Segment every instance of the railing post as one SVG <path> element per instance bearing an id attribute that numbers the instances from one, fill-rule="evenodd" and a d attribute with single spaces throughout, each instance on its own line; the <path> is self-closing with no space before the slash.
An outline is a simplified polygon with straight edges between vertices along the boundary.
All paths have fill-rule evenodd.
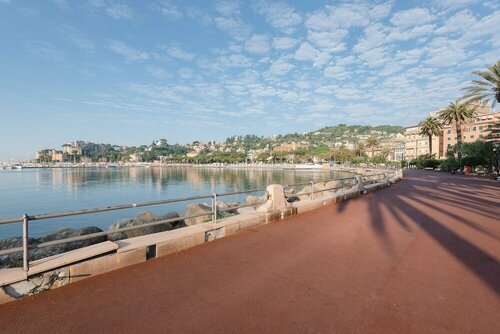
<path id="1" fill-rule="evenodd" d="M 310 198 L 311 200 L 314 199 L 314 183 L 313 181 L 309 182 L 311 183 L 311 191 Z"/>
<path id="2" fill-rule="evenodd" d="M 29 216 L 26 214 L 24 214 L 23 217 L 22 231 L 23 237 L 22 236 L 23 244 L 23 267 L 25 272 L 28 273 L 29 269 L 29 262 L 28 241 L 28 228 Z"/>
<path id="3" fill-rule="evenodd" d="M 215 193 L 213 193 L 212 198 L 212 212 L 213 210 L 212 221 L 213 223 L 217 223 L 217 194 Z"/>

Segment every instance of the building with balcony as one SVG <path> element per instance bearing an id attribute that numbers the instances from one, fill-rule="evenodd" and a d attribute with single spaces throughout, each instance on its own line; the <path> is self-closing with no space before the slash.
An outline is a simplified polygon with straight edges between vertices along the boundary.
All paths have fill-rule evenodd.
<path id="1" fill-rule="evenodd" d="M 442 144 L 442 136 L 432 136 L 432 152 L 429 152 L 429 137 L 420 135 L 420 128 L 417 126 L 406 127 L 404 135 L 405 137 L 405 151 L 404 155 L 406 160 L 411 160 L 416 158 L 421 155 L 428 154 L 434 154 L 436 158 L 443 156 Z"/>
<path id="2" fill-rule="evenodd" d="M 500 112 L 491 112 L 490 108 L 486 105 L 482 105 L 476 109 L 476 117 L 472 120 L 462 125 L 461 130 L 462 142 L 467 143 L 474 142 L 478 140 L 485 140 L 489 138 L 500 117 Z M 444 152 L 452 149 L 457 143 L 457 133 L 455 124 L 451 124 L 443 127 L 443 142 Z"/>

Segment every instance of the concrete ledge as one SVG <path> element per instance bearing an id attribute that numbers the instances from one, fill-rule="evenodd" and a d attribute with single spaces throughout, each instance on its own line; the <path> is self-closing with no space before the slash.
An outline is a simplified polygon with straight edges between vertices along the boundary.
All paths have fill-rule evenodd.
<path id="1" fill-rule="evenodd" d="M 17 282 L 27 279 L 27 275 L 23 268 L 8 268 L 4 269 L 0 269 L 0 286 L 3 286 Z"/>
<path id="2" fill-rule="evenodd" d="M 76 264 L 69 267 L 70 277 L 70 283 L 94 276 L 118 269 L 131 265 L 146 261 L 146 248 L 139 248 L 126 252 L 112 254 L 100 257 Z"/>
<path id="3" fill-rule="evenodd" d="M 111 241 L 106 241 L 101 243 L 100 243 L 59 254 L 35 261 L 31 263 L 28 273 L 29 276 L 69 265 L 69 264 L 77 262 L 103 254 L 115 251 L 119 247 Z"/>
<path id="4" fill-rule="evenodd" d="M 114 242 L 119 246 L 118 253 L 122 253 L 137 249 L 138 248 L 143 248 L 171 241 L 177 239 L 181 239 L 185 237 L 189 237 L 196 234 L 200 234 L 204 237 L 206 229 L 203 225 L 211 223 L 206 223 L 198 225 L 190 226 L 179 229 L 172 230 L 138 237 L 121 240 Z"/>
<path id="5" fill-rule="evenodd" d="M 173 238 L 170 240 L 156 245 L 156 256 L 158 257 L 166 255 L 180 251 L 189 248 L 205 243 L 205 233 L 193 233 L 193 234 L 185 236 L 178 238 Z"/>
<path id="6" fill-rule="evenodd" d="M 213 229 L 217 229 L 220 228 L 224 229 L 224 236 L 232 235 L 241 231 L 258 225 L 265 224 L 267 220 L 266 217 L 266 213 L 260 212 L 254 211 L 256 212 L 250 212 L 240 215 L 233 216 L 225 219 L 218 223 L 213 225 Z"/>
<path id="7" fill-rule="evenodd" d="M 320 197 L 310 200 L 305 200 L 292 203 L 294 214 L 298 214 L 302 213 L 319 208 L 326 205 L 331 205 L 341 201 L 345 200 L 359 196 L 360 192 L 356 186 L 346 191 L 332 193 L 330 192 Z"/>
<path id="8" fill-rule="evenodd" d="M 372 184 L 364 186 L 364 193 L 372 192 L 378 189 L 383 188 L 390 185 L 388 184 L 390 183 L 374 183 L 376 184 Z"/>

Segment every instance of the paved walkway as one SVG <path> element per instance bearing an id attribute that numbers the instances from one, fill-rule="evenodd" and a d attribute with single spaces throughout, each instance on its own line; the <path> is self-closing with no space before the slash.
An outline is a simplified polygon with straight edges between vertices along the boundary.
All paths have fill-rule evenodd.
<path id="1" fill-rule="evenodd" d="M 282 222 L 260 227 L 176 254 L 89 279 L 12 303 L 0 306 L 0 333 L 166 333 L 212 332 L 223 333 L 263 332 L 277 333 L 498 333 L 500 324 L 500 183 L 494 181 L 453 176 L 431 172 L 408 172 L 404 180 L 393 186 L 359 198 L 289 218 Z"/>

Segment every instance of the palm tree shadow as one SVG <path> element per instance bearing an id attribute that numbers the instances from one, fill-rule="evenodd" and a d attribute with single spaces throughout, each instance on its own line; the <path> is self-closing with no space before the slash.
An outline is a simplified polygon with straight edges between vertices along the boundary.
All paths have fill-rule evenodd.
<path id="1" fill-rule="evenodd" d="M 500 295 L 500 262 L 493 258 L 476 246 L 456 233 L 444 224 L 440 222 L 427 211 L 416 206 L 423 206 L 428 207 L 432 210 L 438 210 L 452 218 L 452 222 L 457 221 L 473 228 L 497 240 L 491 233 L 480 226 L 442 208 L 417 198 L 426 196 L 425 187 L 435 188 L 435 184 L 424 177 L 420 179 L 404 181 L 376 193 L 369 199 L 370 203 L 371 224 L 377 236 L 382 237 L 390 247 L 391 243 L 381 210 L 384 206 L 388 208 L 390 213 L 403 228 L 410 230 L 409 226 L 403 221 L 403 215 L 413 222 L 450 254 L 464 265 L 490 288 Z"/>

